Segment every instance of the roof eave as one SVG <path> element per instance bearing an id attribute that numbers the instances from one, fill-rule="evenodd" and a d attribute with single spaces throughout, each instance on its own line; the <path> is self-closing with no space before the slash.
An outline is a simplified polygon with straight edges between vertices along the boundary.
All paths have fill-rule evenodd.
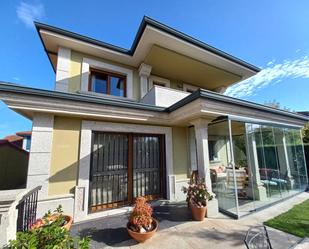
<path id="1" fill-rule="evenodd" d="M 106 48 L 123 54 L 133 56 L 145 29 L 148 25 L 173 36 L 205 50 L 225 59 L 244 67 L 255 73 L 259 72 L 261 69 L 253 65 L 211 46 L 188 35 L 170 27 L 151 18 L 145 15 L 139 27 L 133 42 L 130 49 L 127 49 L 104 42 L 66 30 L 49 25 L 38 22 L 34 22 L 36 28 L 39 35 L 41 41 L 47 54 L 49 54 L 42 39 L 40 32 L 41 29 L 53 32 L 92 44 Z"/>
<path id="2" fill-rule="evenodd" d="M 198 89 L 198 90 L 194 92 L 185 98 L 181 100 L 173 105 L 167 108 L 166 111 L 171 112 L 172 112 L 189 103 L 199 98 L 206 98 L 224 102 L 238 105 L 262 111 L 265 111 L 270 113 L 283 115 L 309 122 L 309 117 L 304 115 L 299 114 L 283 110 L 267 106 L 244 100 L 239 99 L 228 96 L 203 89 Z"/>

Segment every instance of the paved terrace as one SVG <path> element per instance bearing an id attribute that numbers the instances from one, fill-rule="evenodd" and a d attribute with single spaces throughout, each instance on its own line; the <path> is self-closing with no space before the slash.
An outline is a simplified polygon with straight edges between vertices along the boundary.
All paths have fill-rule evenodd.
<path id="1" fill-rule="evenodd" d="M 91 248 L 99 249 L 104 248 L 144 248 L 177 249 L 188 248 L 203 249 L 208 248 L 213 249 L 246 248 L 243 242 L 246 232 L 250 226 L 260 225 L 265 221 L 281 213 L 285 212 L 291 208 L 296 204 L 300 203 L 309 198 L 309 193 L 302 193 L 285 201 L 263 210 L 237 220 L 232 219 L 221 214 L 218 218 L 212 219 L 208 218 L 203 222 L 192 221 L 190 212 L 187 208 L 186 203 L 169 204 L 161 205 L 154 207 L 154 215 L 159 222 L 159 229 L 155 236 L 151 239 L 142 244 L 138 244 L 128 236 L 125 226 L 127 222 L 127 215 L 122 215 L 103 218 L 81 223 L 74 224 L 72 230 L 73 235 L 92 235 Z M 270 239 L 274 249 L 283 249 L 288 248 L 300 242 L 301 238 L 274 229 L 268 228 Z M 306 248 L 298 246 L 297 248 Z"/>

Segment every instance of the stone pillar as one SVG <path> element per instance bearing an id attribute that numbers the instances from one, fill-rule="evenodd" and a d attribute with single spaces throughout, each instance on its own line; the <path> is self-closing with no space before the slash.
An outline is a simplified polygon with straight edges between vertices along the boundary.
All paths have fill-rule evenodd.
<path id="1" fill-rule="evenodd" d="M 197 153 L 197 166 L 198 172 L 200 177 L 204 178 L 208 189 L 210 191 L 212 190 L 210 174 L 209 150 L 208 145 L 208 125 L 210 122 L 210 120 L 200 118 L 191 122 L 194 126 L 195 130 L 196 145 Z"/>
<path id="2" fill-rule="evenodd" d="M 248 139 L 247 150 L 250 157 L 250 163 L 252 175 L 251 178 L 251 182 L 249 179 L 248 191 L 247 193 L 249 197 L 253 197 L 253 195 L 256 200 L 266 200 L 267 198 L 266 188 L 263 185 L 260 178 L 259 167 L 258 157 L 257 152 L 256 142 L 254 133 L 250 134 L 252 135 L 248 134 Z"/>
<path id="3" fill-rule="evenodd" d="M 71 50 L 67 48 L 61 47 L 59 47 L 58 51 L 57 62 L 56 77 L 55 90 L 57 91 L 68 92 L 69 88 L 70 68 L 71 54 Z"/>
<path id="4" fill-rule="evenodd" d="M 188 137 L 189 141 L 190 159 L 190 167 L 191 171 L 199 169 L 197 167 L 197 154 L 196 156 L 197 151 L 196 146 L 196 140 L 194 127 L 190 127 L 189 130 Z"/>
<path id="5" fill-rule="evenodd" d="M 51 160 L 52 138 L 54 119 L 53 115 L 41 113 L 36 113 L 33 119 L 33 123 L 31 143 L 30 155 L 28 167 L 27 188 L 33 188 L 40 185 L 43 187 L 39 192 L 39 199 L 45 199 L 48 195 L 48 186 L 50 167 Z"/>
<path id="6" fill-rule="evenodd" d="M 151 66 L 146 64 L 142 63 L 139 68 L 140 84 L 140 99 L 141 99 L 147 94 L 148 90 L 148 78 L 150 75 L 152 68 Z"/>
<path id="7" fill-rule="evenodd" d="M 210 174 L 209 148 L 208 145 L 208 124 L 212 121 L 210 120 L 202 118 L 201 118 L 195 120 L 190 123 L 194 125 L 196 142 L 197 167 L 198 171 L 200 177 L 204 178 L 208 191 L 212 192 L 212 186 Z M 215 197 L 214 199 L 208 202 L 208 206 L 207 217 L 216 217 L 218 214 L 219 209 L 218 206 L 218 201 Z"/>

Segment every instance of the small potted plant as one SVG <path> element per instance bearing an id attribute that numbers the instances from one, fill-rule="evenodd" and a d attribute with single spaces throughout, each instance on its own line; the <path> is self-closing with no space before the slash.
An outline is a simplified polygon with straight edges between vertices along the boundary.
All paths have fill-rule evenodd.
<path id="1" fill-rule="evenodd" d="M 57 209 L 52 212 L 50 210 L 41 218 L 37 219 L 35 223 L 31 225 L 31 229 L 37 228 L 48 225 L 54 222 L 59 226 L 68 230 L 68 232 L 71 228 L 73 221 L 73 220 L 72 216 L 66 215 L 63 214 L 62 206 L 60 204 L 57 208 Z"/>
<path id="2" fill-rule="evenodd" d="M 157 230 L 158 226 L 158 222 L 152 217 L 152 207 L 147 203 L 145 198 L 143 197 L 138 197 L 135 202 L 135 205 L 132 212 L 129 217 L 129 221 L 127 224 L 127 230 L 129 234 L 132 238 L 138 242 L 143 242 L 150 238 L 154 235 Z"/>
<path id="3" fill-rule="evenodd" d="M 205 183 L 203 179 L 199 178 L 199 176 L 195 173 L 193 173 L 188 187 L 183 187 L 183 191 L 187 196 L 186 200 L 190 209 L 192 213 L 193 219 L 199 221 L 203 221 L 207 213 L 207 202 L 211 200 L 214 196 L 214 194 L 209 192 L 208 191 Z"/>

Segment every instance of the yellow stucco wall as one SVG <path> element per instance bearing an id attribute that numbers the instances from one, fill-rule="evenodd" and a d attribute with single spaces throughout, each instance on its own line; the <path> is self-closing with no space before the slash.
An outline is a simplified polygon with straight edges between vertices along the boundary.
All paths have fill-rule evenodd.
<path id="1" fill-rule="evenodd" d="M 60 195 L 72 193 L 77 182 L 78 163 L 79 153 L 79 145 L 81 124 L 81 120 L 72 118 L 60 117 L 55 117 L 54 121 L 54 125 L 52 145 L 52 150 L 51 163 L 49 183 L 49 195 Z"/>
<path id="2" fill-rule="evenodd" d="M 114 65 L 123 67 L 129 69 L 133 71 L 133 98 L 139 98 L 140 94 L 140 90 L 139 81 L 140 81 L 137 68 L 132 67 L 119 63 L 105 59 L 99 58 L 72 50 L 71 53 L 70 73 L 69 84 L 69 92 L 75 92 L 81 89 L 81 78 L 82 62 L 83 58 L 88 58 L 102 62 L 107 63 Z"/>
<path id="3" fill-rule="evenodd" d="M 81 76 L 82 60 L 83 56 L 79 53 L 72 51 L 71 54 L 70 72 L 69 85 L 69 92 L 75 92 L 81 89 Z"/>
<path id="4" fill-rule="evenodd" d="M 183 179 L 187 179 L 188 175 L 188 167 L 189 169 L 188 160 L 188 154 L 187 133 L 187 128 L 181 127 L 173 127 L 172 129 L 173 143 L 173 170 L 177 180 Z"/>

